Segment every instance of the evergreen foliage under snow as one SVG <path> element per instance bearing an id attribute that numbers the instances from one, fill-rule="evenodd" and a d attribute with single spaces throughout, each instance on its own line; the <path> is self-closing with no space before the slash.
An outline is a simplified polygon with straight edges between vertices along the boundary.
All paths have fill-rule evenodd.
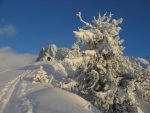
<path id="1" fill-rule="evenodd" d="M 38 73 L 34 76 L 33 81 L 33 83 L 48 83 L 49 81 L 49 79 L 47 73 L 44 71 L 43 66 L 40 66 L 40 69 L 36 72 Z"/>
<path id="2" fill-rule="evenodd" d="M 58 50 L 56 46 L 52 45 L 48 48 L 43 50 L 38 59 L 45 60 L 46 55 L 46 61 L 49 57 L 62 64 L 63 64 L 66 69 L 70 68 L 73 70 L 73 74 L 68 72 L 68 78 L 60 82 L 60 88 L 68 90 L 78 94 L 79 95 L 90 102 L 100 110 L 104 113 L 138 113 L 139 109 L 141 112 L 141 108 L 138 107 L 139 101 L 146 102 L 144 103 L 150 104 L 150 69 L 149 62 L 141 58 L 136 58 L 123 56 L 123 51 L 125 47 L 121 46 L 124 40 L 120 39 L 119 34 L 121 30 L 120 24 L 123 22 L 123 19 L 112 19 L 112 14 L 107 13 L 103 15 L 98 14 L 98 18 L 94 17 L 91 23 L 85 21 L 82 17 L 80 11 L 77 15 L 84 26 L 76 31 L 74 31 L 75 37 L 77 38 L 77 42 L 74 44 L 70 50 L 64 52 L 65 54 L 57 56 L 57 52 Z"/>

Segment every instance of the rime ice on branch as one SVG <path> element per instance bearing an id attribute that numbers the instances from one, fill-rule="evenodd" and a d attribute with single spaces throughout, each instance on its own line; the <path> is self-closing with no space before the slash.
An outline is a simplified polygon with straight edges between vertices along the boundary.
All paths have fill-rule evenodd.
<path id="1" fill-rule="evenodd" d="M 121 29 L 118 25 L 122 23 L 123 19 L 122 18 L 117 20 L 115 19 L 111 20 L 112 16 L 112 14 L 107 15 L 107 13 L 102 16 L 99 14 L 98 18 L 94 17 L 94 21 L 93 19 L 92 23 L 89 23 L 83 20 L 81 16 L 81 12 L 80 11 L 77 15 L 80 19 L 81 22 L 85 24 L 85 26 L 84 26 L 77 31 L 74 31 L 75 36 L 77 37 L 78 43 L 82 42 L 84 50 L 89 50 L 94 49 L 98 51 L 99 52 L 111 53 L 115 55 L 119 55 L 122 54 L 122 49 L 123 51 L 124 47 L 120 45 L 124 42 L 124 40 L 120 40 L 119 35 L 119 33 Z"/>

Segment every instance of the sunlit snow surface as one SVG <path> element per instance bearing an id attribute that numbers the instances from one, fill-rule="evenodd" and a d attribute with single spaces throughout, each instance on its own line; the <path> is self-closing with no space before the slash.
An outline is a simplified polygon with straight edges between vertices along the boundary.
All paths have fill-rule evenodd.
<path id="1" fill-rule="evenodd" d="M 67 69 L 61 64 L 57 62 L 53 62 L 49 63 L 38 62 L 38 63 L 31 64 L 20 68 L 14 68 L 1 66 L 0 69 L 0 113 L 101 113 L 87 101 L 75 94 L 65 91 L 61 89 L 57 88 L 50 84 L 38 84 L 40 83 L 33 84 L 32 81 L 33 76 L 34 76 L 41 65 L 43 66 L 45 71 L 47 72 L 49 76 L 54 76 L 54 77 L 57 81 L 61 81 L 63 78 L 67 77 L 67 73 L 69 72 L 69 69 Z M 139 113 L 149 113 L 150 109 L 150 105 L 149 105 L 145 103 L 138 99 L 139 103 Z M 147 62 L 140 59 L 135 59 L 134 61 L 147 66 Z"/>
<path id="2" fill-rule="evenodd" d="M 37 69 L 39 69 L 40 65 L 43 65 L 44 69 L 48 72 L 49 75 L 53 75 L 55 79 L 59 80 L 58 81 L 67 76 L 64 67 L 59 64 L 55 63 L 50 64 L 36 63 L 36 64 L 25 66 L 26 67 L 16 69 L 8 70 L 4 68 L 0 71 L 0 113 L 97 113 L 101 112 L 99 111 L 94 107 L 92 106 L 88 106 L 91 104 L 90 103 L 75 94 L 68 92 L 58 88 L 54 87 L 50 84 L 46 85 L 47 84 L 33 84 L 32 82 L 32 78 L 35 73 L 36 73 Z"/>

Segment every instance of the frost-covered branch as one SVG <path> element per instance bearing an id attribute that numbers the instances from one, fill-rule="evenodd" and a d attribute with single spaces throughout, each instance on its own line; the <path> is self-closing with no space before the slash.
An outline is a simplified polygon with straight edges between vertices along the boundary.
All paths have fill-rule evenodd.
<path id="1" fill-rule="evenodd" d="M 82 22 L 87 26 L 92 28 L 93 26 L 89 23 L 83 20 L 81 14 L 81 12 L 78 12 L 78 14 L 76 14 L 79 18 L 81 22 Z"/>

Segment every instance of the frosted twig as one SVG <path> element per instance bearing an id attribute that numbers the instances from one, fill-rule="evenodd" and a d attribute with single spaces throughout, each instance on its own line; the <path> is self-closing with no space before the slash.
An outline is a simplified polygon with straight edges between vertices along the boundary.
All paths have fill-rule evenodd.
<path id="1" fill-rule="evenodd" d="M 87 26 L 93 28 L 93 26 L 89 23 L 83 20 L 81 14 L 81 12 L 77 13 L 79 14 L 76 14 L 79 18 L 81 22 L 82 22 Z"/>

